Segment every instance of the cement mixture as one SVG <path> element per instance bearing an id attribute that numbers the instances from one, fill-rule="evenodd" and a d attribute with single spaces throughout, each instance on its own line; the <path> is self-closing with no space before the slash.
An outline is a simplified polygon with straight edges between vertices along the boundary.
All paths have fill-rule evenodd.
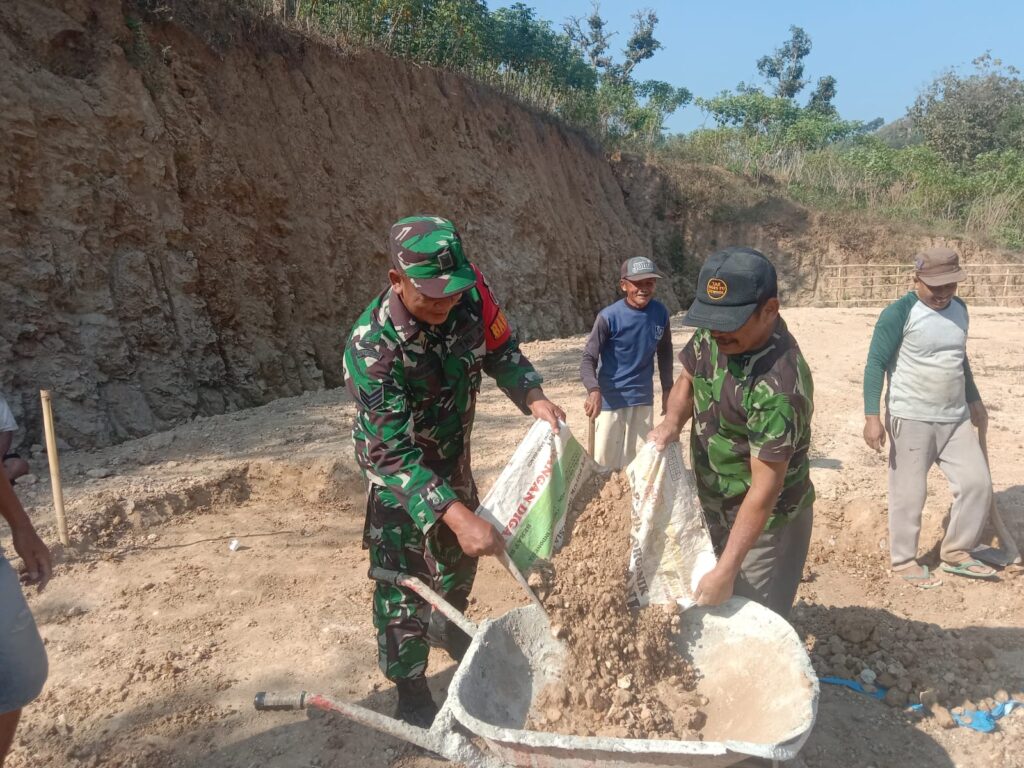
<path id="1" fill-rule="evenodd" d="M 694 690 L 697 679 L 693 669 L 675 650 L 674 637 L 680 625 L 680 617 L 674 609 L 655 606 L 636 612 L 627 607 L 626 571 L 630 541 L 631 513 L 631 490 L 625 473 L 615 473 L 609 477 L 597 476 L 582 489 L 574 505 L 566 543 L 553 560 L 552 572 L 540 585 L 542 599 L 551 616 L 552 630 L 569 645 L 569 657 L 560 680 L 544 689 L 537 698 L 529 727 L 550 732 L 630 738 L 700 739 L 705 716 L 701 709 L 708 702 Z"/>

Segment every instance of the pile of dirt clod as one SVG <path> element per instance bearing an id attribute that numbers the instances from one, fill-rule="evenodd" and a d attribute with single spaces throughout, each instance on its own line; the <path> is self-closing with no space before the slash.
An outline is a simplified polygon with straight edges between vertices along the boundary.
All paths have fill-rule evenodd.
<path id="1" fill-rule="evenodd" d="M 697 681 L 693 668 L 676 652 L 673 641 L 681 619 L 674 607 L 653 606 L 636 612 L 627 607 L 626 572 L 630 547 L 631 491 L 625 473 L 615 473 L 609 478 L 597 476 L 579 493 L 571 517 L 571 532 L 539 591 L 551 617 L 552 631 L 567 642 L 570 655 L 561 679 L 543 690 L 535 702 L 530 727 L 546 731 L 578 735 L 629 738 L 699 738 L 706 717 L 700 709 L 706 702 L 693 690 Z"/>
<path id="2" fill-rule="evenodd" d="M 955 629 L 945 629 L 936 624 L 904 619 L 876 609 L 857 607 L 838 608 L 801 604 L 794 608 L 793 622 L 803 636 L 813 665 L 818 674 L 858 680 L 870 687 L 884 689 L 886 704 L 901 708 L 919 701 L 923 692 L 932 691 L 939 702 L 951 707 L 963 704 L 988 709 L 1024 689 L 1024 672 L 1007 652 L 1016 652 L 1019 641 L 1010 633 L 983 627 Z"/>

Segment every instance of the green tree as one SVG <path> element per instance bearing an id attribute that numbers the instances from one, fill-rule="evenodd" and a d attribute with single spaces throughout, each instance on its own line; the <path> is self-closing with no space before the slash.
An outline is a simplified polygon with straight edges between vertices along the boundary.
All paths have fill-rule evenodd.
<path id="1" fill-rule="evenodd" d="M 837 89 L 837 81 L 832 75 L 827 75 L 819 78 L 815 90 L 812 92 L 807 105 L 807 109 L 811 111 L 826 115 L 835 115 L 838 113 L 832 103 L 836 95 Z"/>
<path id="2" fill-rule="evenodd" d="M 662 45 L 653 35 L 659 19 L 650 9 L 633 14 L 634 28 L 622 52 L 622 60 L 617 62 L 609 52 L 611 39 L 615 33 L 609 32 L 606 21 L 601 17 L 599 4 L 595 0 L 590 14 L 586 18 L 572 17 L 564 24 L 565 33 L 574 46 L 598 73 L 597 117 L 605 135 L 615 140 L 638 140 L 647 145 L 661 139 L 665 119 L 693 99 L 689 89 L 675 87 L 666 82 L 655 80 L 636 81 L 633 76 L 634 69 L 640 63 L 653 57 Z"/>
<path id="3" fill-rule="evenodd" d="M 951 68 L 925 88 L 907 112 L 915 128 L 923 134 L 925 143 L 951 162 L 966 165 L 983 153 L 1008 149 L 1024 149 L 1024 84 L 1017 69 L 986 53 L 973 61 L 974 71 L 965 75 Z"/>
<path id="4" fill-rule="evenodd" d="M 517 2 L 510 6 L 497 9 L 491 14 L 489 27 L 488 46 L 489 55 L 498 66 L 506 66 L 515 71 L 545 76 L 554 87 L 562 89 L 577 89 L 590 92 L 596 89 L 597 73 L 583 58 L 566 35 L 555 32 L 548 21 L 538 19 L 534 9 L 521 2 Z"/>
<path id="5" fill-rule="evenodd" d="M 757 63 L 758 72 L 773 85 L 772 91 L 778 98 L 793 99 L 809 82 L 804 78 L 804 60 L 811 51 L 812 47 L 811 39 L 802 28 L 794 25 L 790 27 L 790 38 L 771 55 L 762 56 Z"/>

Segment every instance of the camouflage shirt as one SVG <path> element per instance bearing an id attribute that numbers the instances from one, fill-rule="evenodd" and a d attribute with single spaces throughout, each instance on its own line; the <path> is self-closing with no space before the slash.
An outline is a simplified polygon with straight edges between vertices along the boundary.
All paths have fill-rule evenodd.
<path id="1" fill-rule="evenodd" d="M 734 521 L 740 505 L 751 484 L 750 456 L 771 462 L 790 461 L 780 495 L 765 530 L 777 528 L 813 505 L 814 489 L 809 476 L 809 452 L 813 406 L 813 384 L 810 371 L 795 340 L 781 318 L 767 346 L 744 355 L 723 355 L 708 330 L 699 329 L 678 356 L 693 378 L 694 416 L 691 431 L 691 445 L 699 497 L 714 536 L 722 534 Z"/>
<path id="2" fill-rule="evenodd" d="M 470 436 L 483 372 L 489 374 L 525 415 L 527 391 L 540 385 L 542 379 L 525 356 L 481 274 L 477 271 L 477 285 L 464 293 L 443 324 L 433 327 L 417 322 L 390 288 L 375 298 L 356 321 L 346 344 L 344 363 L 346 385 L 357 406 L 353 435 L 356 457 L 369 482 L 378 486 L 379 499 L 386 505 L 404 509 L 421 530 L 427 531 L 455 499 L 468 503 L 475 492 L 470 467 Z"/>

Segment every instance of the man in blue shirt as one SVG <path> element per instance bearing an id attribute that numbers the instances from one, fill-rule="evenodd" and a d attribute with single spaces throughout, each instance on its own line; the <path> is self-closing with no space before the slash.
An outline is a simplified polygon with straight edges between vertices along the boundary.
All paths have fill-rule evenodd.
<path id="1" fill-rule="evenodd" d="M 673 361 L 668 309 L 653 297 L 659 275 L 653 262 L 645 257 L 633 257 L 623 262 L 620 273 L 620 288 L 626 297 L 599 312 L 583 353 L 579 375 L 588 393 L 584 409 L 587 416 L 596 420 L 594 459 L 604 467 L 619 469 L 630 463 L 635 456 L 638 443 L 642 444 L 653 425 L 653 382 L 654 360 L 657 356 L 662 389 L 662 409 L 673 383 Z"/>

